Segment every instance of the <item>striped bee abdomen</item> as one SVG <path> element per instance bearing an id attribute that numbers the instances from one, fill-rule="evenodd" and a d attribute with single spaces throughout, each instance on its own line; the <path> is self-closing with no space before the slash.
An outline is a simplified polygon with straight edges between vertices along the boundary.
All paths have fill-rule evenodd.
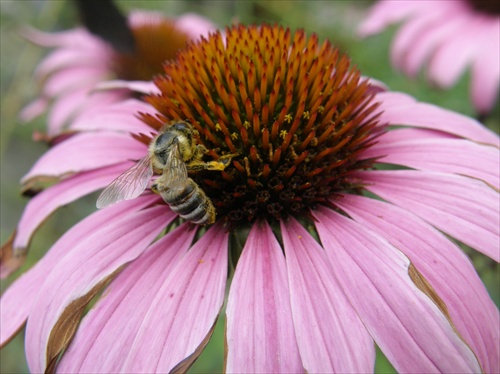
<path id="1" fill-rule="evenodd" d="M 216 211 L 211 201 L 200 187 L 190 178 L 188 178 L 185 187 L 182 191 L 168 189 L 160 193 L 165 202 L 167 202 L 172 210 L 183 218 L 196 224 L 205 225 L 215 223 Z"/>

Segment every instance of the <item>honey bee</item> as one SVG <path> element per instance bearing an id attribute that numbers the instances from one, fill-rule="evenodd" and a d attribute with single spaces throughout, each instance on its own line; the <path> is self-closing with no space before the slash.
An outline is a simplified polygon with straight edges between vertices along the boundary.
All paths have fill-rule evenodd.
<path id="1" fill-rule="evenodd" d="M 103 190 L 97 201 L 97 208 L 104 208 L 120 201 L 133 199 L 139 196 L 146 188 L 155 170 L 161 171 L 161 176 L 156 179 L 151 187 L 152 191 L 159 194 L 172 210 L 183 218 L 196 224 L 207 225 L 215 222 L 216 212 L 214 205 L 205 193 L 188 175 L 188 171 L 194 172 L 202 170 L 224 170 L 229 164 L 234 155 L 224 155 L 216 161 L 204 162 L 201 159 L 206 152 L 205 147 L 196 143 L 194 136 L 195 131 L 190 123 L 182 121 L 177 121 L 172 123 L 160 132 L 149 145 L 148 154 L 129 169 L 122 173 Z"/>

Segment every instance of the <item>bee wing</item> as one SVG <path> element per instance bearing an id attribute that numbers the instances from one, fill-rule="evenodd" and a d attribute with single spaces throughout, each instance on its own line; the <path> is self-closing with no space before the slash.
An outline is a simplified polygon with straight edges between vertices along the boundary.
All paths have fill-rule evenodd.
<path id="1" fill-rule="evenodd" d="M 163 174 L 166 186 L 170 189 L 182 189 L 186 185 L 186 181 L 188 178 L 188 174 L 185 162 L 183 161 L 182 157 L 178 143 L 172 144 L 172 146 L 168 155 L 167 160 Z"/>
<path id="2" fill-rule="evenodd" d="M 139 196 L 146 188 L 153 174 L 153 170 L 149 156 L 148 156 L 141 159 L 133 166 L 121 174 L 114 180 L 103 190 L 98 199 L 96 205 L 98 209 L 100 209 L 114 204 L 120 201 L 133 199 Z"/>

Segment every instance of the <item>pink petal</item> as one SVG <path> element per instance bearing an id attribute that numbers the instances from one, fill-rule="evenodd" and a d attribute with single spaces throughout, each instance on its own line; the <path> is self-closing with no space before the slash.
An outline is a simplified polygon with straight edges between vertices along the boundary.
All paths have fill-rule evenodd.
<path id="1" fill-rule="evenodd" d="M 37 262 L 34 266 L 15 281 L 6 291 L 0 300 L 0 324 L 2 327 L 0 330 L 0 345 L 4 344 L 21 328 L 32 309 L 33 304 L 42 284 L 52 271 L 56 265 L 74 245 L 74 243 L 78 243 L 91 234 L 102 228 L 104 224 L 117 216 L 124 215 L 131 215 L 136 211 L 141 209 L 159 198 L 156 196 L 144 196 L 123 204 L 120 204 L 97 212 L 91 215 L 75 226 L 58 240 L 42 259 Z"/>
<path id="2" fill-rule="evenodd" d="M 125 89 L 136 92 L 146 94 L 160 94 L 161 92 L 157 86 L 153 82 L 145 81 L 137 81 L 115 80 L 107 81 L 101 82 L 96 85 L 95 90 L 104 90 Z"/>
<path id="3" fill-rule="evenodd" d="M 146 146 L 128 135 L 110 132 L 101 132 L 97 133 L 86 133 L 78 134 L 48 150 L 35 164 L 21 182 L 25 184 L 28 180 L 37 176 L 62 176 L 71 173 L 85 171 L 115 164 L 128 160 L 137 160 L 143 157 L 147 154 Z"/>
<path id="4" fill-rule="evenodd" d="M 91 75 L 101 75 L 106 74 L 108 68 L 104 61 L 110 57 L 108 54 L 104 55 L 98 51 L 93 51 L 90 49 L 70 49 L 64 48 L 62 49 L 57 49 L 49 54 L 38 66 L 35 72 L 36 77 L 38 81 L 43 81 L 48 78 L 54 77 L 58 74 L 81 69 L 84 71 L 90 69 L 96 73 Z M 82 77 L 67 75 L 71 80 L 80 78 Z M 61 78 L 60 82 L 65 82 Z"/>
<path id="5" fill-rule="evenodd" d="M 370 13 L 361 25 L 358 31 L 360 36 L 364 37 L 378 33 L 391 24 L 401 21 L 423 8 L 425 8 L 425 2 L 418 0 L 392 1 L 385 0 L 379 1 L 370 9 Z"/>
<path id="6" fill-rule="evenodd" d="M 498 103 L 498 97 L 500 77 L 500 18 L 492 19 L 490 25 L 486 24 L 484 26 L 483 34 L 481 38 L 482 41 L 479 46 L 479 50 L 472 68 L 471 90 L 472 100 L 473 103 L 480 113 L 489 113 L 494 106 Z"/>
<path id="7" fill-rule="evenodd" d="M 294 220 L 292 219 L 281 225 L 290 289 L 292 312 L 296 335 L 303 364 L 306 372 L 313 373 L 362 373 L 373 372 L 375 360 L 375 351 L 373 341 L 356 313 L 347 299 L 325 255 L 324 251 L 305 229 Z"/>
<path id="8" fill-rule="evenodd" d="M 95 84 L 91 81 L 90 85 L 86 85 L 82 87 L 79 87 L 55 99 L 49 111 L 47 123 L 47 131 L 49 136 L 55 136 L 61 133 L 67 123 L 76 113 L 80 109 L 87 98 L 89 93 L 89 89 Z"/>
<path id="9" fill-rule="evenodd" d="M 170 371 L 183 360 L 194 354 L 198 354 L 197 349 L 207 343 L 206 339 L 210 334 L 223 304 L 227 273 L 227 265 L 228 237 L 226 229 L 219 225 L 215 225 L 209 229 L 176 265 L 165 281 L 153 300 L 134 341 L 131 345 L 128 357 L 122 357 L 123 361 L 121 372 L 140 373 L 161 372 L 165 373 Z"/>
<path id="10" fill-rule="evenodd" d="M 269 226 L 266 222 L 258 222 L 253 225 L 238 263 L 232 283 L 228 300 L 226 330 L 227 358 L 226 373 L 295 373 L 304 371 L 301 362 L 294 330 L 290 305 L 290 295 L 288 289 L 285 260 L 281 249 Z"/>
<path id="11" fill-rule="evenodd" d="M 378 143 L 371 147 L 366 150 L 367 154 L 371 151 L 372 148 L 377 146 L 381 143 L 381 147 L 387 144 L 397 143 L 410 140 L 415 140 L 419 139 L 424 140 L 434 139 L 432 140 L 443 139 L 458 139 L 455 135 L 439 131 L 426 129 L 416 128 L 398 128 L 393 130 L 388 131 L 381 135 L 378 139 Z M 365 156 L 365 153 L 362 154 Z"/>
<path id="12" fill-rule="evenodd" d="M 317 220 L 316 227 L 328 257 L 338 280 L 351 303 L 374 339 L 398 372 L 419 372 L 423 373 L 438 372 L 480 372 L 481 369 L 473 353 L 454 330 L 445 317 L 431 299 L 417 288 L 408 274 L 410 262 L 405 256 L 381 237 L 367 230 L 368 228 L 326 208 L 320 208 L 313 213 Z"/>
<path id="13" fill-rule="evenodd" d="M 156 111 L 147 103 L 133 99 L 128 99 L 123 101 L 108 105 L 104 107 L 93 110 L 89 110 L 82 114 L 71 124 L 70 128 L 74 130 L 93 131 L 98 130 L 115 131 L 129 133 L 143 133 L 148 134 L 155 131 L 136 116 L 140 112 L 152 113 Z"/>
<path id="14" fill-rule="evenodd" d="M 200 38 L 200 36 L 208 37 L 209 34 L 217 30 L 217 26 L 208 19 L 199 15 L 195 13 L 186 13 L 178 17 L 175 21 L 175 27 L 189 35 L 190 38 L 194 40 Z"/>
<path id="15" fill-rule="evenodd" d="M 69 323 L 74 316 L 64 314 L 65 310 L 74 302 L 88 293 L 103 280 L 115 272 L 122 266 L 138 257 L 169 222 L 176 217 L 164 204 L 132 214 L 118 216 L 110 220 L 103 226 L 78 242 L 74 241 L 66 255 L 60 260 L 42 285 L 38 293 L 28 320 L 26 331 L 26 354 L 29 367 L 32 372 L 43 372 L 55 357 L 46 357 L 46 352 L 51 344 L 58 344 L 51 340 L 51 334 L 55 325 L 61 323 L 60 318 L 67 318 Z"/>
<path id="16" fill-rule="evenodd" d="M 440 18 L 434 14 L 430 14 L 426 17 L 416 17 L 408 21 L 403 25 L 401 27 L 394 37 L 391 48 L 391 60 L 393 65 L 398 69 L 406 71 L 407 59 L 408 55 L 413 51 L 413 47 L 425 33 L 425 31 L 431 29 L 433 31 L 436 20 Z M 418 72 L 418 70 L 412 72 L 414 73 Z"/>
<path id="17" fill-rule="evenodd" d="M 119 372 L 123 364 L 123 359 L 127 356 L 145 317 L 160 289 L 167 280 L 170 274 L 191 245 L 195 232 L 193 225 L 185 224 L 171 232 L 152 245 L 149 249 L 134 261 L 114 280 L 106 290 L 106 294 L 84 318 L 71 344 L 59 364 L 58 371 L 64 373 L 76 372 L 85 373 L 102 372 Z M 125 320 L 127 329 L 123 327 Z"/>
<path id="18" fill-rule="evenodd" d="M 457 139 L 413 139 L 409 137 L 405 140 L 394 142 L 387 142 L 383 135 L 377 144 L 367 150 L 363 156 L 370 157 L 384 156 L 378 159 L 379 162 L 407 166 L 415 169 L 459 174 L 483 180 L 499 190 L 500 184 L 500 157 L 499 148 L 481 145 L 467 140 Z M 402 130 L 394 130 L 397 132 Z"/>
<path id="19" fill-rule="evenodd" d="M 26 25 L 23 25 L 19 33 L 25 38 L 38 45 L 46 47 L 65 47 L 80 48 L 95 44 L 105 44 L 91 34 L 82 27 L 58 32 L 45 32 L 38 30 Z"/>
<path id="20" fill-rule="evenodd" d="M 27 122 L 31 121 L 45 112 L 49 104 L 49 99 L 43 97 L 39 97 L 30 103 L 22 109 L 19 115 L 20 121 Z"/>
<path id="21" fill-rule="evenodd" d="M 75 67 L 67 68 L 56 72 L 49 76 L 45 81 L 43 87 L 43 94 L 49 97 L 56 97 L 65 94 L 81 87 L 94 87 L 99 82 L 108 78 L 109 73 L 100 68 L 84 66 L 82 67 L 77 66 Z"/>
<path id="22" fill-rule="evenodd" d="M 386 122 L 392 125 L 401 125 L 418 127 L 442 131 L 461 137 L 479 142 L 500 146 L 500 141 L 498 135 L 486 128 L 478 122 L 468 117 L 444 109 L 430 104 L 422 103 L 417 102 L 409 96 L 400 93 L 390 92 L 383 92 L 376 95 L 376 100 L 381 102 L 379 110 L 383 112 L 379 119 L 382 123 Z"/>
<path id="23" fill-rule="evenodd" d="M 445 42 L 447 38 L 464 28 L 470 21 L 469 17 L 458 14 L 454 14 L 447 22 L 443 22 L 443 15 L 440 13 L 420 17 L 402 27 L 394 40 L 391 52 L 394 61 L 402 60 L 396 66 L 400 67 L 407 74 L 414 77 L 418 71 L 439 45 Z"/>
<path id="24" fill-rule="evenodd" d="M 473 179 L 455 175 L 407 170 L 400 170 L 396 171 L 368 171 L 356 173 L 366 184 L 366 189 L 382 198 L 414 213 L 442 231 L 492 258 L 498 262 L 500 258 L 500 250 L 498 246 L 498 240 L 500 233 L 499 197 L 497 192 L 483 182 Z"/>
<path id="25" fill-rule="evenodd" d="M 500 366 L 500 323 L 498 310 L 488 293 L 467 256 L 455 245 L 443 235 L 412 214 L 393 205 L 360 196 L 346 195 L 343 199 L 334 202 L 354 219 L 390 241 L 395 246 L 405 253 L 416 267 L 431 284 L 446 305 L 455 326 L 459 332 L 478 357 L 482 368 L 486 373 L 495 372 Z"/>
<path id="26" fill-rule="evenodd" d="M 16 236 L 14 242 L 14 251 L 24 251 L 28 246 L 32 236 L 37 229 L 55 210 L 76 200 L 79 198 L 106 186 L 124 171 L 128 169 L 132 164 L 128 162 L 87 172 L 80 173 L 74 176 L 64 180 L 41 192 L 28 202 L 19 222 Z"/>
<path id="27" fill-rule="evenodd" d="M 431 81 L 441 87 L 448 88 L 455 84 L 461 75 L 462 75 L 477 53 L 477 26 L 473 22 L 469 22 L 468 26 L 459 30 L 436 50 L 428 66 L 428 76 Z"/>

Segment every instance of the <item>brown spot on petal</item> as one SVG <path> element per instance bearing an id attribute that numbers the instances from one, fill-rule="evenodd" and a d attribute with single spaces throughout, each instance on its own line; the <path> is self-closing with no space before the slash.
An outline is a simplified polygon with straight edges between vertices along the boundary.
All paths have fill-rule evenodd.
<path id="1" fill-rule="evenodd" d="M 415 267 L 411 262 L 410 264 L 408 272 L 411 279 L 416 286 L 420 290 L 428 296 L 436 305 L 447 319 L 457 336 L 470 348 L 471 352 L 475 355 L 479 365 L 481 364 L 474 351 L 460 333 L 455 326 L 452 320 L 445 303 L 438 295 L 437 293 L 424 277 Z M 480 371 L 484 374 L 484 369 Z"/>
<path id="2" fill-rule="evenodd" d="M 198 358 L 201 354 L 207 345 L 215 329 L 217 323 L 218 317 L 214 321 L 213 325 L 205 337 L 200 344 L 193 353 L 177 364 L 168 374 L 181 374 L 186 373 Z M 220 315 L 221 308 L 218 315 Z"/>
<path id="3" fill-rule="evenodd" d="M 4 279 L 4 278 L 8 277 L 11 273 L 18 269 L 24 262 L 26 257 L 26 250 L 17 250 L 15 255 L 12 245 L 16 235 L 16 231 L 14 231 L 9 238 L 6 243 L 1 246 L 0 253 L 0 278 Z"/>
<path id="4" fill-rule="evenodd" d="M 437 293 L 433 288 L 423 276 L 415 267 L 411 262 L 408 271 L 408 273 L 411 279 L 417 288 L 427 295 L 436 305 L 451 323 L 451 318 L 447 309 L 446 305 L 443 300 L 439 297 Z"/>
<path id="5" fill-rule="evenodd" d="M 87 306 L 96 295 L 113 279 L 121 272 L 121 267 L 105 278 L 97 284 L 86 294 L 80 297 L 69 304 L 62 313 L 53 328 L 50 334 L 47 345 L 46 358 L 47 365 L 44 373 L 55 373 L 57 365 L 61 354 L 67 347 L 70 343 L 76 331 L 81 319 L 82 314 Z"/>
<path id="6" fill-rule="evenodd" d="M 22 196 L 27 197 L 34 197 L 40 192 L 53 185 L 59 182 L 63 177 L 45 176 L 37 176 L 32 178 L 31 178 L 23 183 L 21 188 L 21 192 Z"/>

